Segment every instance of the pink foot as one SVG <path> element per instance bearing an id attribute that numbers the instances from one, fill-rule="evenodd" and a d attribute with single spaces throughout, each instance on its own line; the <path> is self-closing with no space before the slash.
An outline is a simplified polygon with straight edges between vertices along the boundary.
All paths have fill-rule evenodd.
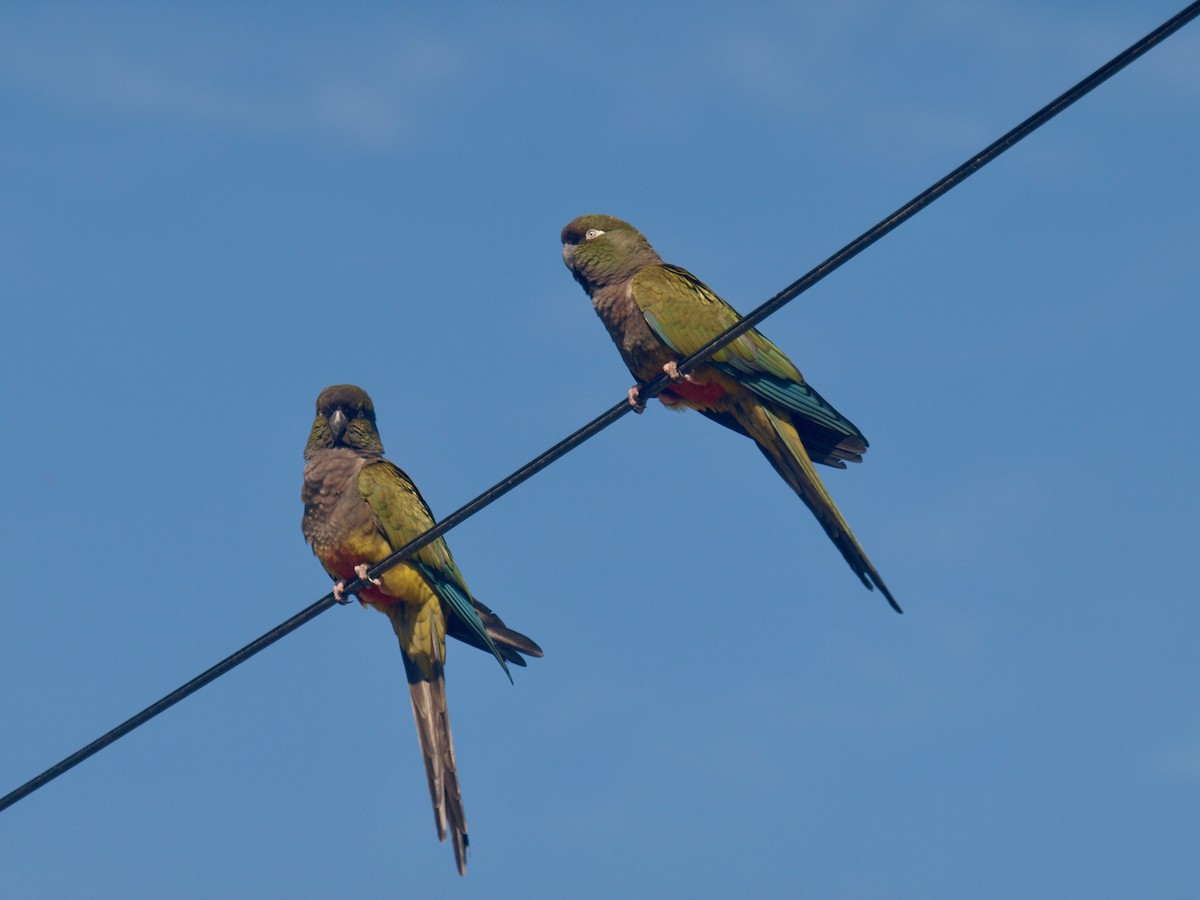
<path id="1" fill-rule="evenodd" d="M 629 404 L 637 414 L 643 413 L 645 409 L 645 405 L 640 401 L 640 395 L 639 386 L 635 385 L 628 390 L 628 400 Z"/>
<path id="2" fill-rule="evenodd" d="M 347 604 L 350 601 L 345 592 L 346 580 L 339 580 L 334 584 L 333 591 L 333 595 L 336 602 L 343 605 Z"/>
<path id="3" fill-rule="evenodd" d="M 669 376 L 672 381 L 678 381 L 682 380 L 691 383 L 698 383 L 696 379 L 689 373 L 685 375 L 681 375 L 678 370 L 678 364 L 673 360 L 663 365 L 663 371 Z"/>
<path id="4" fill-rule="evenodd" d="M 369 578 L 367 573 L 368 573 L 369 566 L 364 563 L 355 567 L 354 571 L 360 580 L 379 586 L 382 584 L 381 579 Z"/>

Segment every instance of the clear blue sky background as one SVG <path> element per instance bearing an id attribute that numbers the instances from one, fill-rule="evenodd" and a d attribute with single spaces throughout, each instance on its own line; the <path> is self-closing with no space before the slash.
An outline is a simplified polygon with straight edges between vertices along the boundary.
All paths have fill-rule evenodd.
<path id="1" fill-rule="evenodd" d="M 0 884 L 8 897 L 509 897 L 794 896 L 831 897 L 1195 897 L 1200 890 L 1200 609 L 1196 595 L 1200 26 L 1193 25 L 769 321 L 764 329 L 873 443 L 865 464 L 825 480 L 907 615 L 864 590 L 805 510 L 749 442 L 691 413 L 630 416 L 449 536 L 473 590 L 547 650 L 511 687 L 489 657 L 452 646 L 448 692 L 474 852 L 464 881 L 435 837 L 396 643 L 384 618 L 354 605 L 332 611 L 0 816 Z M 1183 1 L 914 3 L 675 4 L 362 5 L 231 4 L 190 11 L 147 5 L 12 4 L 0 11 L 0 264 L 5 483 L 0 548 L 8 598 L 0 609 L 0 791 L 16 786 L 319 597 L 329 582 L 299 535 L 301 453 L 320 388 L 354 381 L 374 394 L 385 445 L 444 515 L 622 397 L 631 380 L 559 253 L 559 228 L 584 211 L 620 214 L 743 310 L 755 306 L 1179 9 Z"/>

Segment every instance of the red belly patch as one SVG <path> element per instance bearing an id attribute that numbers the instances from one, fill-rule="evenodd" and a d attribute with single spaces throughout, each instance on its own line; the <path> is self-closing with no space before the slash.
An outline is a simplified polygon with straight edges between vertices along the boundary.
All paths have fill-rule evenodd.
<path id="1" fill-rule="evenodd" d="M 725 396 L 727 392 L 721 384 L 715 381 L 695 383 L 684 380 L 672 384 L 659 395 L 665 405 L 672 406 L 677 405 L 681 400 L 703 406 L 709 406 L 715 403 Z"/>
<path id="2" fill-rule="evenodd" d="M 372 564 L 363 559 L 344 556 L 335 551 L 318 554 L 319 558 L 326 570 L 339 580 L 348 582 L 359 577 L 354 569 L 356 565 L 367 562 L 368 566 Z M 392 605 L 402 602 L 400 599 L 386 594 L 376 586 L 372 586 L 358 593 L 359 601 L 365 605 Z"/>

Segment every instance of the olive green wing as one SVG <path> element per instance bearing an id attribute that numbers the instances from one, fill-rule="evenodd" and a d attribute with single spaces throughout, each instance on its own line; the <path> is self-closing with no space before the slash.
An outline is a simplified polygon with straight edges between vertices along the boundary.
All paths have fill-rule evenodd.
<path id="1" fill-rule="evenodd" d="M 663 264 L 644 268 L 631 280 L 630 289 L 632 297 L 656 334 L 682 356 L 689 356 L 718 334 L 732 326 L 741 318 L 737 311 L 691 273 L 679 267 Z M 775 402 L 808 421 L 849 438 L 865 441 L 860 431 L 808 385 L 798 369 L 781 350 L 756 329 L 751 329 L 712 355 L 709 363 L 760 396 Z"/>
<path id="2" fill-rule="evenodd" d="M 431 512 L 414 484 L 399 467 L 387 460 L 381 459 L 363 466 L 358 479 L 359 493 L 372 509 L 381 532 L 394 549 L 404 546 L 430 529 L 435 523 Z M 413 555 L 409 561 L 422 575 L 447 608 L 466 628 L 467 633 L 477 640 L 467 641 L 485 648 L 495 656 L 507 674 L 509 668 L 476 610 L 469 590 L 443 539 L 439 537 Z"/>

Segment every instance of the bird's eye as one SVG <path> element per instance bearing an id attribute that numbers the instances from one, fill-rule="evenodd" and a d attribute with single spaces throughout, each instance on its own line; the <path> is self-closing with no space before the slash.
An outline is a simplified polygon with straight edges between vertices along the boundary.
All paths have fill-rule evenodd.
<path id="1" fill-rule="evenodd" d="M 591 240 L 606 233 L 602 230 L 593 228 L 588 230 L 585 234 L 585 240 Z"/>

